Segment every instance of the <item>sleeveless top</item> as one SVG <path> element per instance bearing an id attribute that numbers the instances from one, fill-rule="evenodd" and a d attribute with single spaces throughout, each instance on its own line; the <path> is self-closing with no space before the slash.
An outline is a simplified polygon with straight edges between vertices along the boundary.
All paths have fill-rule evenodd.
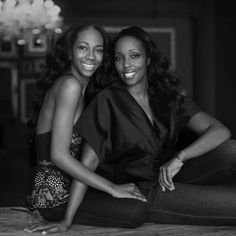
<path id="1" fill-rule="evenodd" d="M 37 158 L 38 164 L 36 168 L 36 173 L 34 177 L 32 190 L 31 194 L 27 198 L 27 202 L 31 210 L 34 210 L 44 208 L 51 208 L 66 203 L 68 199 L 71 180 L 71 177 L 62 170 L 56 167 L 50 160 L 51 133 L 51 131 L 45 133 L 36 135 L 35 139 L 36 143 L 36 148 Z M 75 130 L 76 125 L 74 125 L 71 144 L 70 147 L 70 153 L 74 158 L 79 159 L 81 154 L 81 150 L 82 138 Z"/>

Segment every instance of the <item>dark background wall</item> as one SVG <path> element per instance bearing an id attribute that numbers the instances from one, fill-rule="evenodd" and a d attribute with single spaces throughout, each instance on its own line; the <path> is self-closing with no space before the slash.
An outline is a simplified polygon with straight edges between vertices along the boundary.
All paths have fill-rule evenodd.
<path id="1" fill-rule="evenodd" d="M 233 11 L 234 8 L 231 2 L 227 1 L 221 3 L 217 2 L 216 8 L 215 31 L 215 58 L 215 64 L 216 86 L 215 92 L 216 94 L 215 98 L 216 104 L 215 108 L 216 114 L 232 131 L 234 138 L 236 134 L 236 112 L 235 108 L 236 100 L 236 78 L 235 71 L 236 57 L 235 59 L 236 51 L 236 18 Z"/>

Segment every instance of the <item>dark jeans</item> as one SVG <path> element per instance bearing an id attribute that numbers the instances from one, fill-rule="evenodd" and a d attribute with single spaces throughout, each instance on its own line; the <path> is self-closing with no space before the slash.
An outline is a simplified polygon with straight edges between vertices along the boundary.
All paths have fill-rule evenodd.
<path id="1" fill-rule="evenodd" d="M 89 188 L 77 212 L 73 221 L 73 224 L 89 225 L 107 227 L 112 227 L 133 228 L 137 227 L 143 224 L 146 220 L 149 213 L 147 204 L 139 200 L 131 199 L 127 199 L 115 198 L 110 195 L 100 191 L 90 188 Z M 41 215 L 48 220 L 52 221 L 59 220 L 63 218 L 66 207 L 66 205 L 62 205 L 54 208 L 40 210 Z"/>
<path id="2" fill-rule="evenodd" d="M 236 225 L 236 141 L 230 140 L 221 145 L 212 151 L 199 157 L 187 161 L 178 174 L 174 177 L 175 190 L 171 191 L 167 190 L 163 193 L 158 183 L 149 195 L 150 215 L 149 222 L 172 224 L 212 225 Z"/>

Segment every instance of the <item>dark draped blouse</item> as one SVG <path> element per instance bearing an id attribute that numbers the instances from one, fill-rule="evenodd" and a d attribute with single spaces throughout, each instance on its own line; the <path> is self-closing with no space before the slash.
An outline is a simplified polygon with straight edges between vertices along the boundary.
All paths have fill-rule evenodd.
<path id="1" fill-rule="evenodd" d="M 102 165 L 107 166 L 112 170 L 112 180 L 117 183 L 126 183 L 130 182 L 141 183 L 152 183 L 151 185 L 144 184 L 144 189 L 150 190 L 150 186 L 157 182 L 159 168 L 163 163 L 166 155 L 173 155 L 174 151 L 174 144 L 177 142 L 180 132 L 186 125 L 193 115 L 200 111 L 199 107 L 194 103 L 190 97 L 182 96 L 179 100 L 175 117 L 170 117 L 167 125 L 162 123 L 158 116 L 159 109 L 158 102 L 150 96 L 149 101 L 153 116 L 153 122 L 152 124 L 146 114 L 139 105 L 122 84 L 116 82 L 111 85 L 100 92 L 86 108 L 75 127 L 75 131 L 85 139 L 95 151 Z M 166 139 L 167 133 L 170 141 L 168 145 Z"/>

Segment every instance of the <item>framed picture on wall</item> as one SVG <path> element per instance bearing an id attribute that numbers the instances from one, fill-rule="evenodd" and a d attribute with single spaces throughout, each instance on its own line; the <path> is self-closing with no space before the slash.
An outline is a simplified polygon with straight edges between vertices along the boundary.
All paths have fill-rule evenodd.
<path id="1" fill-rule="evenodd" d="M 13 39 L 9 37 L 1 37 L 0 40 L 0 57 L 3 58 L 15 57 L 17 56 L 17 52 L 15 43 Z"/>
<path id="2" fill-rule="evenodd" d="M 0 73 L 1 77 L 0 82 L 0 105 L 1 109 L 0 116 L 2 119 L 15 118 L 17 117 L 18 111 L 18 73 L 16 64 L 13 62 L 0 62 Z"/>
<path id="3" fill-rule="evenodd" d="M 31 34 L 33 35 L 30 35 L 28 44 L 25 47 L 25 48 L 24 52 L 26 56 L 42 56 L 47 54 L 48 46 L 48 39 L 46 35 L 38 35 Z"/>
<path id="4" fill-rule="evenodd" d="M 42 71 L 43 68 L 45 64 L 46 63 L 45 58 L 37 58 L 39 59 L 35 59 L 34 62 L 34 69 L 35 73 L 40 73 L 38 72 Z"/>
<path id="5" fill-rule="evenodd" d="M 21 80 L 20 90 L 21 100 L 20 105 L 21 103 L 21 119 L 23 123 L 27 122 L 29 118 L 32 113 L 33 106 L 33 102 L 36 91 L 36 87 L 34 79 L 30 78 L 25 78 Z"/>
<path id="6" fill-rule="evenodd" d="M 151 34 L 153 39 L 161 50 L 165 57 L 167 57 L 171 64 L 170 66 L 170 70 L 173 71 L 176 69 L 176 33 L 174 28 L 172 27 L 144 27 L 144 31 L 145 30 Z"/>

